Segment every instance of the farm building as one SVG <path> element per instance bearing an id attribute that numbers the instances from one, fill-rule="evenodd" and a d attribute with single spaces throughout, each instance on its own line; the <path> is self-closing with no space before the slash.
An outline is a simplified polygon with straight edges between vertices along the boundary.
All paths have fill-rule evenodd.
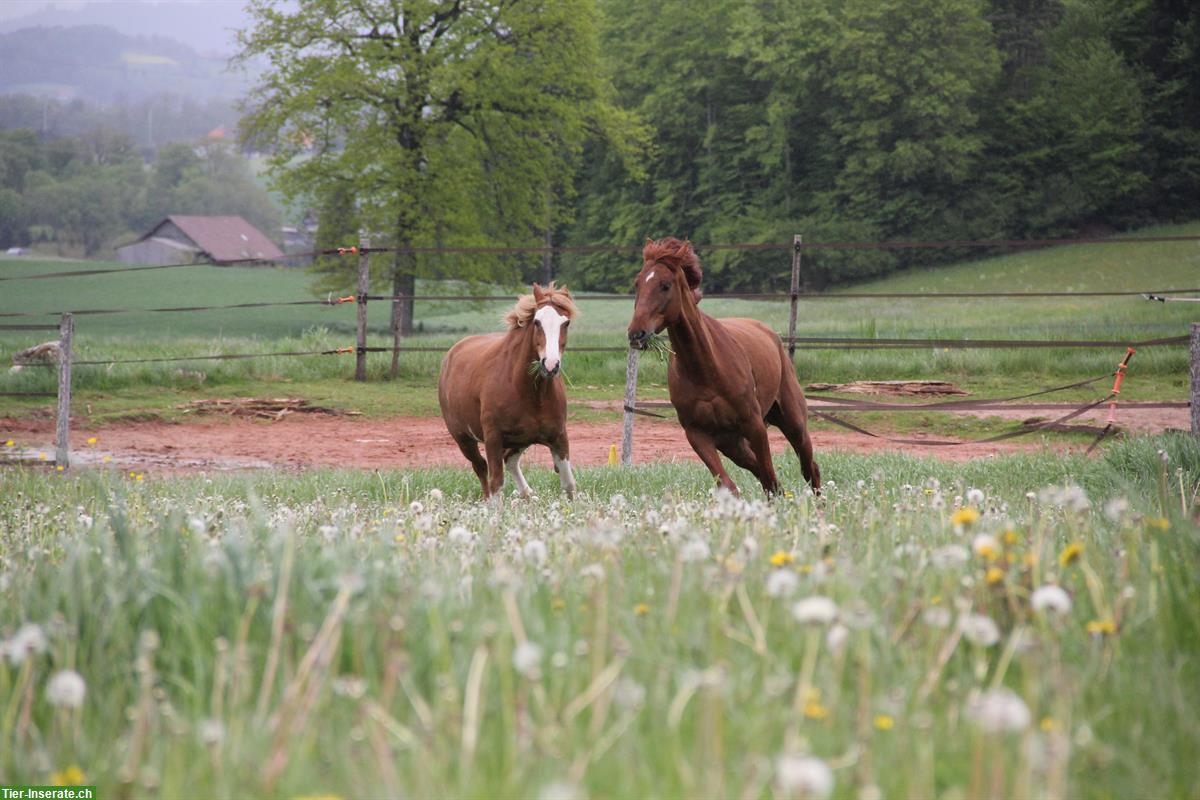
<path id="1" fill-rule="evenodd" d="M 240 216 L 200 216 L 170 215 L 133 243 L 116 248 L 117 261 L 138 264 L 163 264 L 197 262 L 227 263 L 250 259 L 276 260 L 283 257 L 282 251 L 269 239 Z"/>

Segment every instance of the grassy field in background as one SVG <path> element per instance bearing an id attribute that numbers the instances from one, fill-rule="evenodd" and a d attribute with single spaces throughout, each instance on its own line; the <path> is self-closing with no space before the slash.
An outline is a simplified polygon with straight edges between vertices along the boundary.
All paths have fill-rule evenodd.
<path id="1" fill-rule="evenodd" d="M 64 475 L 0 467 L 0 784 L 77 781 L 98 786 L 100 796 L 228 797 L 371 796 L 567 798 L 641 797 L 1194 797 L 1200 789 L 1200 626 L 1200 532 L 1191 518 L 1200 486 L 1200 450 L 1189 436 L 1117 442 L 1096 459 L 1043 454 L 952 464 L 891 454 L 823 456 L 829 481 L 822 499 L 800 492 L 767 505 L 753 489 L 745 501 L 709 494 L 710 478 L 699 464 L 581 469 L 579 497 L 566 501 L 548 470 L 530 470 L 540 501 L 482 505 L 467 471 L 261 473 L 136 480 L 109 471 Z M 780 471 L 785 486 L 802 485 L 790 458 Z"/>
<path id="2" fill-rule="evenodd" d="M 1191 304 L 1161 304 L 1132 298 L 840 300 L 824 299 L 801 302 L 798 333 L 811 336 L 1136 340 L 1183 334 L 1195 315 Z M 170 401 L 183 391 L 196 397 L 307 392 L 368 413 L 429 413 L 435 409 L 431 390 L 441 356 L 434 354 L 403 354 L 400 380 L 385 387 L 352 385 L 353 355 L 78 368 L 77 393 L 98 414 L 122 415 L 132 409 L 170 415 Z M 354 344 L 354 304 L 183 313 L 80 316 L 77 320 L 76 358 L 93 359 L 330 349 Z M 853 291 L 1132 290 L 1191 288 L 1200 281 L 1200 243 L 1184 242 L 1129 245 L 1081 245 L 1025 252 L 906 274 L 854 287 Z M 0 283 L 0 313 L 85 308 L 139 308 L 309 299 L 310 275 L 298 269 L 191 267 L 159 271 Z M 979 396 L 997 396 L 1109 372 L 1124 353 L 1120 347 L 1110 350 L 947 350 L 861 351 L 801 350 L 795 359 L 802 382 L 936 377 L 953 380 Z M 444 347 L 468 333 L 496 330 L 508 303 L 418 303 L 417 318 L 422 331 L 411 344 Z M 1128 399 L 1180 399 L 1186 395 L 1186 348 L 1147 348 L 1136 355 L 1124 395 Z M 626 360 L 623 353 L 568 353 L 566 368 L 573 398 L 614 399 L 620 394 Z M 632 302 L 584 300 L 570 342 L 575 346 L 622 346 Z M 708 299 L 703 308 L 715 316 L 751 316 L 785 330 L 787 302 Z M 97 267 L 97 263 L 0 258 L 0 276 Z M 49 376 L 30 370 L 0 377 L 0 392 L 52 389 Z M 649 357 L 643 361 L 642 396 L 664 397 L 664 365 Z M 387 303 L 370 303 L 371 345 L 389 346 Z M 49 335 L 0 331 L 0 359 Z M 1198 234 L 1200 223 L 1147 229 L 1145 235 Z M 37 406 L 34 402 L 0 397 L 0 413 L 23 413 Z M 385 378 L 388 356 L 371 355 L 372 379 Z M 1076 392 L 1061 399 L 1086 399 L 1090 392 Z"/>

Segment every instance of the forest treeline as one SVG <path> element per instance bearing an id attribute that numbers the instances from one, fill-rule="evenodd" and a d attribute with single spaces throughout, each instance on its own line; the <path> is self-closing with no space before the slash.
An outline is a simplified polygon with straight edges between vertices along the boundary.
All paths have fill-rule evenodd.
<path id="1" fill-rule="evenodd" d="M 799 232 L 807 241 L 1047 237 L 1112 231 L 1159 221 L 1190 219 L 1200 214 L 1200 5 L 1182 0 L 712 0 L 602 0 L 602 50 L 619 105 L 636 113 L 653 131 L 643 179 L 634 179 L 600 139 L 588 142 L 576 187 L 574 220 L 559 230 L 563 242 L 631 241 L 672 232 L 702 242 L 786 242 Z M 805 272 L 815 286 L 860 278 L 963 253 L 806 253 Z M 789 263 L 780 253 L 709 253 L 705 280 L 723 289 L 786 289 Z M 628 283 L 628 259 L 596 254 L 562 264 L 575 284 L 616 289 Z"/>

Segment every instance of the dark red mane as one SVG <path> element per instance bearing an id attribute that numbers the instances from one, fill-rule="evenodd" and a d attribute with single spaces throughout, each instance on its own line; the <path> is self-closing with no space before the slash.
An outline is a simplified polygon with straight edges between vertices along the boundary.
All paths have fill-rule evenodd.
<path id="1" fill-rule="evenodd" d="M 690 241 L 669 237 L 656 240 L 647 240 L 643 253 L 644 263 L 661 263 L 671 268 L 678 268 L 682 270 L 690 287 L 694 289 L 699 288 L 702 278 L 701 264 Z"/>

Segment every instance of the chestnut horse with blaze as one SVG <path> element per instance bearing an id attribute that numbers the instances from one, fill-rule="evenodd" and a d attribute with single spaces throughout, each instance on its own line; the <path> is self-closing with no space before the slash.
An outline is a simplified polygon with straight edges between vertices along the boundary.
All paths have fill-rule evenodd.
<path id="1" fill-rule="evenodd" d="M 448 431 L 479 477 L 485 499 L 499 494 L 503 486 L 505 468 L 511 474 L 522 497 L 530 497 L 531 491 L 520 469 L 520 460 L 527 447 L 538 443 L 549 447 L 562 489 L 573 497 L 576 486 L 571 469 L 566 424 L 566 400 L 560 368 L 571 319 L 578 313 L 567 287 L 556 288 L 553 283 L 544 289 L 535 283 L 532 294 L 522 296 L 505 318 L 507 332 L 466 337 L 449 350 L 442 363 L 438 387 L 439 402 Z M 482 442 L 487 459 L 479 453 Z"/>
<path id="2" fill-rule="evenodd" d="M 644 264 L 636 279 L 634 313 L 628 329 L 629 345 L 645 350 L 651 337 L 666 328 L 671 346 L 668 368 L 669 395 L 691 446 L 723 487 L 736 494 L 738 489 L 727 473 L 718 454 L 723 453 L 735 464 L 754 473 L 769 496 L 780 491 L 769 446 L 766 423 L 780 428 L 797 454 L 805 478 L 817 492 L 822 484 L 807 427 L 807 405 L 792 364 L 777 334 L 758 320 L 738 318 L 715 319 L 699 310 L 702 270 L 690 242 L 667 238 L 646 243 L 643 254 Z"/>

